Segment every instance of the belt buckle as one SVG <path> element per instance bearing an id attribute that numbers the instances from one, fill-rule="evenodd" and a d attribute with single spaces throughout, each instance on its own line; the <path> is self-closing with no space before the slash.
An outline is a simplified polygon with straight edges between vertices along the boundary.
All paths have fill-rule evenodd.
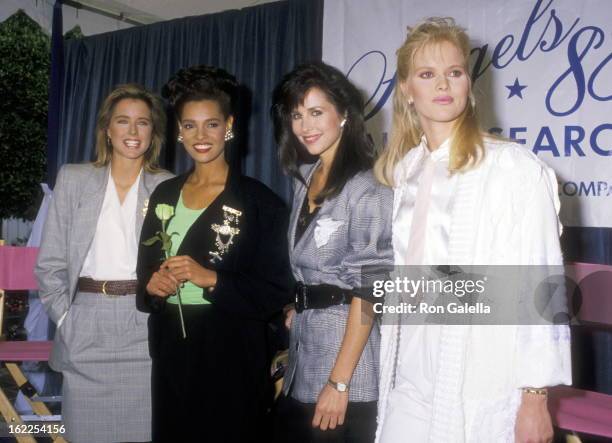
<path id="1" fill-rule="evenodd" d="M 115 298 L 118 296 L 115 294 L 108 294 L 106 290 L 106 285 L 108 282 L 109 281 L 104 281 L 102 285 L 102 292 L 106 297 L 111 298 Z"/>
<path id="2" fill-rule="evenodd" d="M 301 282 L 297 282 L 295 288 L 295 299 L 296 313 L 300 313 L 307 309 L 307 294 L 308 288 L 305 284 Z"/>

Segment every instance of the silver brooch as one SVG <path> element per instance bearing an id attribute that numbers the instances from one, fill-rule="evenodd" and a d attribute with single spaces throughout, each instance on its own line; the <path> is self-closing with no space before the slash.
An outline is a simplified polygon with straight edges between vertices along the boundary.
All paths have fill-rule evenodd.
<path id="1" fill-rule="evenodd" d="M 142 211 L 143 217 L 147 217 L 146 216 L 148 209 L 149 202 L 149 198 L 145 198 L 144 201 Z"/>
<path id="2" fill-rule="evenodd" d="M 238 227 L 239 219 L 243 212 L 224 205 L 222 208 L 223 212 L 223 225 L 213 224 L 212 223 L 211 228 L 216 234 L 215 245 L 217 249 L 216 251 L 209 251 L 209 254 L 213 257 L 209 260 L 213 263 L 222 260 L 222 256 L 227 252 L 229 248 L 233 243 L 233 238 L 239 234 L 240 230 Z"/>

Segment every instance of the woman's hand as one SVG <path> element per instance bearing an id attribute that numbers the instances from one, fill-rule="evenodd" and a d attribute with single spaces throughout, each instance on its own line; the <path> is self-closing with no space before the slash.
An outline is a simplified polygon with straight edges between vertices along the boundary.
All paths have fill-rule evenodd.
<path id="1" fill-rule="evenodd" d="M 217 282 L 217 273 L 209 269 L 203 267 L 189 256 L 173 256 L 162 263 L 161 267 L 167 269 L 176 280 L 180 283 L 188 281 L 201 288 L 211 288 L 215 286 Z"/>
<path id="2" fill-rule="evenodd" d="M 312 424 L 313 427 L 318 427 L 324 431 L 328 429 L 332 430 L 339 426 L 344 424 L 345 416 L 348 404 L 349 397 L 348 392 L 340 392 L 326 384 L 319 395 Z"/>
<path id="3" fill-rule="evenodd" d="M 292 307 L 285 310 L 285 326 L 289 331 L 291 328 L 291 326 L 293 318 L 296 313 L 296 309 Z"/>
<path id="4" fill-rule="evenodd" d="M 179 284 L 175 277 L 165 268 L 162 266 L 157 272 L 153 273 L 146 287 L 146 291 L 151 295 L 165 298 L 175 293 Z"/>
<path id="5" fill-rule="evenodd" d="M 349 382 L 366 344 L 372 328 L 374 315 L 362 315 L 368 311 L 372 312 L 372 304 L 364 301 L 358 297 L 353 297 L 349 310 L 346 328 L 341 346 L 333 368 L 330 374 L 330 380 L 341 380 Z M 344 424 L 345 416 L 347 409 L 349 396 L 348 392 L 339 392 L 327 383 L 319 394 L 312 423 L 313 427 L 318 427 L 322 430 L 333 429 Z"/>
<path id="6" fill-rule="evenodd" d="M 553 429 L 550 415 L 547 406 L 547 395 L 528 393 L 523 393 L 521 404 L 518 411 L 515 427 L 515 443 L 548 443 L 552 442 L 553 436 Z"/>

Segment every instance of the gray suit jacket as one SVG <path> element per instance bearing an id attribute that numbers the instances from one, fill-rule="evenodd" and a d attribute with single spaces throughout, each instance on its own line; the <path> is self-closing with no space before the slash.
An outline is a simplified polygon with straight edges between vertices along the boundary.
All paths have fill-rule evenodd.
<path id="1" fill-rule="evenodd" d="M 389 268 L 393 263 L 391 232 L 391 223 L 393 192 L 376 181 L 371 171 L 365 171 L 356 175 L 347 182 L 339 195 L 325 200 L 319 211 L 298 242 L 294 245 L 296 227 L 300 210 L 308 188 L 297 180 L 290 221 L 289 236 L 291 264 L 295 279 L 309 285 L 330 284 L 360 293 L 359 289 L 372 283 L 362 281 L 362 267 L 373 265 Z M 346 327 L 349 305 L 340 305 L 322 309 L 307 310 L 294 316 L 291 327 L 289 357 L 289 365 L 284 382 L 284 392 L 301 402 L 314 403 L 329 377 L 339 351 Z M 349 401 L 373 401 L 377 399 L 380 335 L 378 323 L 373 329 L 350 382 Z M 316 164 L 302 168 L 302 173 L 309 183 Z M 369 279 L 385 279 L 387 274 L 370 275 Z"/>
<path id="2" fill-rule="evenodd" d="M 35 272 L 39 286 L 39 296 L 51 320 L 57 324 L 68 310 L 75 294 L 78 278 L 95 233 L 97 222 L 102 206 L 109 175 L 109 167 L 96 168 L 91 164 L 67 164 L 62 167 L 58 174 L 52 199 L 45 224 Z M 149 196 L 159 183 L 173 176 L 165 170 L 154 174 L 143 171 L 138 190 L 136 220 L 136 233 L 139 238 Z"/>

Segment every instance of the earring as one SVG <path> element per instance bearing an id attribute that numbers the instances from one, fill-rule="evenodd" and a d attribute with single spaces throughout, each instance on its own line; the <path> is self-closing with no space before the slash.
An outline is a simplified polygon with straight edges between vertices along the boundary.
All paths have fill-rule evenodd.
<path id="1" fill-rule="evenodd" d="M 408 100 L 408 105 L 412 106 L 414 103 L 414 102 L 410 97 Z"/>
<path id="2" fill-rule="evenodd" d="M 110 147 L 112 147 L 112 141 L 110 137 L 108 135 L 107 138 L 107 145 Z"/>
<path id="3" fill-rule="evenodd" d="M 231 140 L 234 138 L 234 134 L 231 127 L 227 129 L 225 134 L 224 139 L 226 142 Z"/>
<path id="4" fill-rule="evenodd" d="M 347 121 L 347 118 L 345 118 L 340 122 L 340 126 L 342 129 L 345 125 Z"/>
<path id="5" fill-rule="evenodd" d="M 177 141 L 180 143 L 184 142 L 183 141 L 183 137 L 182 134 L 179 134 L 177 137 Z"/>

